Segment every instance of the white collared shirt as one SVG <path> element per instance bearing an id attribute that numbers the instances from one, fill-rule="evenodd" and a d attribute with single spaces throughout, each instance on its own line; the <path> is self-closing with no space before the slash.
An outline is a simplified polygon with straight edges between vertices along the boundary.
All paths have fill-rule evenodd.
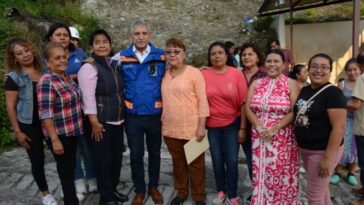
<path id="1" fill-rule="evenodd" d="M 148 44 L 147 48 L 142 52 L 144 53 L 141 53 L 137 50 L 135 46 L 133 44 L 133 51 L 141 64 L 149 54 L 151 50 L 151 48 L 149 44 Z M 117 53 L 111 58 L 118 61 L 120 61 L 120 52 Z"/>
<path id="2" fill-rule="evenodd" d="M 134 44 L 133 46 L 133 51 L 138 59 L 140 63 L 144 63 L 143 62 L 145 59 L 149 54 L 151 50 L 151 48 L 149 44 L 147 47 L 142 53 L 137 50 Z"/>

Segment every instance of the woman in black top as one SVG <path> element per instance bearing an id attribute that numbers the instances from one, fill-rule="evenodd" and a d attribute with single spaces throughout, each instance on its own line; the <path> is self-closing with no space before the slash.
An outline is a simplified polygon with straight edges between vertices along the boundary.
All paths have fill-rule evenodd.
<path id="1" fill-rule="evenodd" d="M 9 72 L 5 84 L 5 89 L 6 105 L 9 119 L 16 136 L 18 142 L 22 147 L 26 149 L 28 155 L 31 163 L 32 174 L 39 188 L 43 195 L 42 201 L 44 205 L 56 205 L 57 203 L 53 197 L 49 192 L 44 170 L 44 156 L 43 135 L 41 125 L 38 114 L 38 107 L 36 91 L 36 85 L 42 75 L 40 58 L 37 50 L 34 44 L 27 40 L 15 38 L 8 43 L 5 53 L 5 64 Z"/>
<path id="2" fill-rule="evenodd" d="M 340 89 L 330 83 L 329 80 L 332 69 L 332 60 L 328 55 L 320 53 L 313 56 L 310 60 L 308 66 L 308 71 L 311 82 L 311 85 L 303 87 L 294 108 L 296 116 L 295 125 L 296 136 L 306 171 L 307 171 L 307 196 L 309 204 L 325 205 L 330 204 L 329 180 L 334 168 L 340 160 L 343 150 L 342 146 L 346 123 L 346 108 L 345 110 L 346 101 L 344 96 Z"/>

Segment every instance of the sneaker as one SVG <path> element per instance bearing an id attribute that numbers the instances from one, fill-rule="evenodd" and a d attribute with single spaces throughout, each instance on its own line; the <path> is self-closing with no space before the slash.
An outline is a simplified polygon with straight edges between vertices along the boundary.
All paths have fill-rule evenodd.
<path id="1" fill-rule="evenodd" d="M 86 184 L 85 180 L 83 179 L 79 179 L 74 181 L 75 183 L 76 193 L 87 193 Z"/>
<path id="2" fill-rule="evenodd" d="M 125 194 L 122 193 L 117 191 L 117 189 L 114 193 L 115 197 L 115 201 L 121 202 L 125 202 L 129 200 L 128 196 L 129 195 Z"/>
<path id="3" fill-rule="evenodd" d="M 86 196 L 85 197 L 85 193 L 76 193 L 76 195 L 78 199 L 80 202 L 84 200 Z"/>
<path id="4" fill-rule="evenodd" d="M 302 174 L 306 173 L 306 170 L 302 167 L 300 167 L 299 170 L 300 173 Z"/>
<path id="5" fill-rule="evenodd" d="M 236 197 L 232 199 L 228 199 L 226 200 L 228 205 L 239 205 L 240 203 L 240 198 L 238 197 Z"/>
<path id="6" fill-rule="evenodd" d="M 217 193 L 217 196 L 214 200 L 213 198 L 212 204 L 215 205 L 223 205 L 225 200 L 226 200 L 226 194 L 223 192 L 221 191 Z"/>
<path id="7" fill-rule="evenodd" d="M 347 181 L 350 185 L 354 186 L 357 186 L 358 184 L 356 177 L 351 173 L 348 173 L 347 177 Z"/>
<path id="8" fill-rule="evenodd" d="M 89 179 L 87 180 L 88 186 L 88 191 L 91 192 L 97 192 L 97 182 L 95 178 L 91 178 L 93 179 Z"/>
<path id="9" fill-rule="evenodd" d="M 339 180 L 340 182 L 340 175 L 337 173 L 335 173 L 335 174 L 331 176 L 330 181 L 330 183 L 335 185 L 338 184 Z"/>
<path id="10" fill-rule="evenodd" d="M 42 201 L 43 205 L 58 205 L 56 201 L 52 195 L 50 194 L 46 195 L 46 196 L 42 198 Z"/>
<path id="11" fill-rule="evenodd" d="M 125 157 L 130 155 L 130 150 L 127 146 L 125 149 L 125 152 L 124 150 L 122 155 Z"/>
<path id="12" fill-rule="evenodd" d="M 362 188 L 353 188 L 352 190 L 352 194 L 353 193 L 358 196 L 361 197 L 363 197 L 364 195 L 364 189 Z"/>

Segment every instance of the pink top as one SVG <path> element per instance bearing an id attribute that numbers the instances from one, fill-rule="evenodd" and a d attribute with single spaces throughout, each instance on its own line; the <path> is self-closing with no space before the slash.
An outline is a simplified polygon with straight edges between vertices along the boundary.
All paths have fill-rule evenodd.
<path id="1" fill-rule="evenodd" d="M 241 106 L 245 103 L 247 94 L 247 84 L 242 72 L 237 69 L 232 67 L 228 67 L 224 73 L 217 73 L 211 68 L 207 68 L 201 71 L 204 77 L 206 82 L 207 94 L 210 110 L 210 117 L 208 118 L 206 123 L 208 127 L 222 127 L 231 124 L 239 115 L 240 117 Z"/>
<path id="2" fill-rule="evenodd" d="M 162 96 L 163 102 L 162 125 L 162 135 L 173 138 L 189 140 L 196 136 L 198 125 L 198 121 L 200 117 L 209 117 L 209 108 L 206 93 L 204 78 L 199 70 L 191 66 L 186 65 L 186 69 L 179 75 L 173 78 L 170 74 L 168 69 L 166 72 L 162 82 Z"/>
<path id="3" fill-rule="evenodd" d="M 77 75 L 79 86 L 82 93 L 82 100 L 83 110 L 85 115 L 97 114 L 96 98 L 95 93 L 96 95 L 96 89 L 98 77 L 98 74 L 96 69 L 93 65 L 89 63 L 84 63 L 86 64 L 83 64 L 79 71 Z M 121 120 L 121 121 L 110 122 L 106 122 L 106 123 L 116 125 L 120 125 L 125 120 Z"/>
<path id="4" fill-rule="evenodd" d="M 77 75 L 80 89 L 81 89 L 82 95 L 83 108 L 84 114 L 97 114 L 96 100 L 95 96 L 97 83 L 98 76 L 96 68 L 93 65 L 89 63 L 85 63 L 80 69 Z"/>

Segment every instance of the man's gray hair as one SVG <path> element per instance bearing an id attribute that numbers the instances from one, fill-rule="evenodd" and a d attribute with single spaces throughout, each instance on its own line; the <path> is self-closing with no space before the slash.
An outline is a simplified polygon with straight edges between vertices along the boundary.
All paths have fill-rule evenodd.
<path id="1" fill-rule="evenodd" d="M 130 25 L 129 29 L 129 33 L 132 34 L 133 31 L 136 26 L 143 26 L 147 27 L 149 32 L 151 32 L 151 27 L 150 25 L 146 20 L 142 19 L 135 19 L 135 21 L 134 19 Z"/>

